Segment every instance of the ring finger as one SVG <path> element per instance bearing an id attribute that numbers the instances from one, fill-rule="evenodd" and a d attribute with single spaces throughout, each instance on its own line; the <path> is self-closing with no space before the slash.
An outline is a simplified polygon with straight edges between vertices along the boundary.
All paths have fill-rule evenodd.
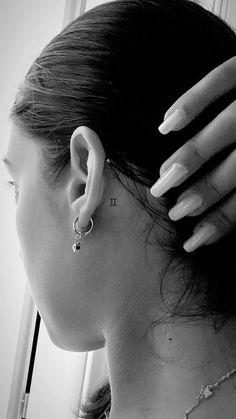
<path id="1" fill-rule="evenodd" d="M 180 195 L 177 200 L 177 204 L 169 211 L 169 217 L 175 221 L 187 215 L 192 216 L 198 215 L 204 212 L 208 208 L 221 199 L 236 187 L 236 148 L 226 159 L 206 176 L 196 182 L 193 186 L 189 188 Z"/>

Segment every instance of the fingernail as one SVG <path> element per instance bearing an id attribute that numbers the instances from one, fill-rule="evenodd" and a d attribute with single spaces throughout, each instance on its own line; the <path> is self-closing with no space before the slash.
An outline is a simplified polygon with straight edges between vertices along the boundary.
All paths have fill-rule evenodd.
<path id="1" fill-rule="evenodd" d="M 166 134 L 172 130 L 177 127 L 178 124 L 186 119 L 186 113 L 181 109 L 176 109 L 158 128 L 158 129 L 162 134 Z"/>
<path id="2" fill-rule="evenodd" d="M 178 203 L 170 210 L 168 214 L 171 219 L 175 221 L 180 219 L 185 216 L 191 213 L 202 206 L 203 200 L 199 195 L 195 194 L 192 194 L 182 200 Z"/>
<path id="3" fill-rule="evenodd" d="M 165 171 L 155 184 L 151 187 L 150 191 L 152 195 L 156 197 L 160 197 L 162 195 L 168 190 L 179 183 L 185 177 L 188 172 L 188 171 L 182 164 L 178 163 L 174 163 Z"/>
<path id="4" fill-rule="evenodd" d="M 201 225 L 201 227 L 197 230 L 193 236 L 184 243 L 183 247 L 187 252 L 191 252 L 203 244 L 210 238 L 213 236 L 216 231 L 216 227 L 214 225 L 206 223 L 206 224 Z"/>

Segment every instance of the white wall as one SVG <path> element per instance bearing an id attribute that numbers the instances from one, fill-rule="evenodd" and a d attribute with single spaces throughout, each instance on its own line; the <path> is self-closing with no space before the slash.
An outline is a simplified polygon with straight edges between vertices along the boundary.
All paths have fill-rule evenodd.
<path id="1" fill-rule="evenodd" d="M 112 0 L 87 0 L 86 5 L 86 11 L 91 9 L 92 8 L 93 8 L 101 4 L 111 2 Z M 113 0 L 114 1 L 116 0 Z"/>
<path id="2" fill-rule="evenodd" d="M 236 29 L 236 2 L 235 0 L 231 0 L 227 2 L 225 8 L 225 17 L 227 21 L 232 26 L 235 31 Z"/>

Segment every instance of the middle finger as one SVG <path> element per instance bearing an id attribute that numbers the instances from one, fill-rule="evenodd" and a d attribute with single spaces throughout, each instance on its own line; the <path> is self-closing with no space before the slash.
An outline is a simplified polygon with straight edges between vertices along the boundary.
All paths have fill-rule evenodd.
<path id="1" fill-rule="evenodd" d="M 212 121 L 198 133 L 183 145 L 162 164 L 160 168 L 160 176 L 174 163 L 179 163 L 188 169 L 189 175 L 192 174 L 199 169 L 202 164 L 207 161 L 217 153 L 234 142 L 236 137 L 236 99 Z"/>

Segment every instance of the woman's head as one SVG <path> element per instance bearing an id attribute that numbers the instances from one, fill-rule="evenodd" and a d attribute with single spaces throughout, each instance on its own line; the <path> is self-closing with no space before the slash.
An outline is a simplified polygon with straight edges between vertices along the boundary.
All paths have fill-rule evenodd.
<path id="1" fill-rule="evenodd" d="M 184 0 L 118 0 L 95 8 L 76 19 L 49 43 L 32 65 L 17 95 L 11 114 L 14 123 L 8 155 L 18 166 L 17 182 L 19 189 L 17 208 L 17 224 L 25 265 L 35 300 L 53 340 L 66 349 L 85 351 L 104 346 L 104 329 L 112 327 L 115 312 L 117 322 L 126 310 L 132 310 L 137 300 L 143 307 L 151 307 L 150 320 L 155 302 L 161 303 L 160 295 L 165 296 L 166 310 L 175 315 L 212 316 L 220 321 L 235 317 L 235 269 L 233 265 L 233 233 L 218 243 L 188 254 L 182 247 L 183 243 L 191 234 L 198 217 L 189 217 L 177 222 L 170 221 L 167 214 L 181 192 L 213 164 L 213 160 L 180 186 L 170 191 L 162 198 L 154 199 L 148 190 L 157 179 L 159 167 L 170 155 L 195 134 L 233 99 L 231 93 L 210 106 L 185 129 L 162 137 L 157 129 L 166 110 L 178 97 L 210 71 L 236 53 L 236 37 L 233 31 L 216 16 L 194 3 Z M 77 215 L 84 226 L 92 216 L 95 225 L 92 232 L 82 240 L 80 253 L 74 254 L 71 249 L 74 239 L 72 224 Z"/>

